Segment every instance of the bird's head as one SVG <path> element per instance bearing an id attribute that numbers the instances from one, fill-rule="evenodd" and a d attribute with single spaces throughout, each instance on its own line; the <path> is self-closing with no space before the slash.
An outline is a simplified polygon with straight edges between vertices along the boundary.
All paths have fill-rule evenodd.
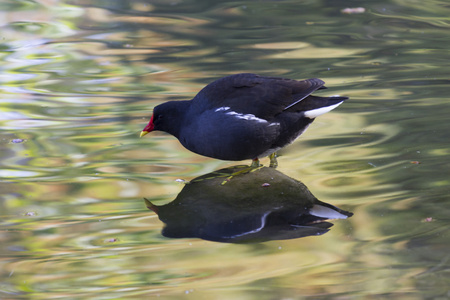
<path id="1" fill-rule="evenodd" d="M 145 135 L 154 130 L 155 126 L 154 121 L 154 116 L 153 114 L 149 122 L 142 131 L 141 130 L 140 137 L 146 136 Z"/>
<path id="2" fill-rule="evenodd" d="M 142 137 L 150 132 L 157 130 L 158 131 L 163 131 L 178 137 L 180 129 L 183 124 L 183 119 L 188 109 L 189 101 L 170 101 L 159 105 L 154 108 L 152 117 L 149 122 L 140 134 L 140 137 Z"/>

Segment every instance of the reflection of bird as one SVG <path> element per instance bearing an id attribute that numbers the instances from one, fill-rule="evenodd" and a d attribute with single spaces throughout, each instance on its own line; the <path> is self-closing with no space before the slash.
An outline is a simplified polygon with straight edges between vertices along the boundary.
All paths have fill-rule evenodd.
<path id="1" fill-rule="evenodd" d="M 273 168 L 259 168 L 235 177 L 226 185 L 221 184 L 223 180 L 246 166 L 234 166 L 203 175 L 193 180 L 183 188 L 174 201 L 164 205 L 158 206 L 146 200 L 147 207 L 157 213 L 160 220 L 166 224 L 162 232 L 165 237 L 180 238 L 195 237 L 213 241 L 239 243 L 299 238 L 304 236 L 319 235 L 326 233 L 333 224 L 327 221 L 331 219 L 346 219 L 354 214 L 318 200 L 303 183 L 287 176 Z"/>
<path id="2" fill-rule="evenodd" d="M 316 78 L 300 81 L 280 78 L 264 77 L 253 74 L 244 73 L 225 77 L 211 83 L 201 90 L 191 101 L 172 101 L 156 106 L 148 124 L 141 133 L 141 137 L 149 132 L 156 130 L 164 131 L 177 137 L 183 146 L 198 154 L 219 159 L 235 161 L 249 159 L 253 159 L 253 166 L 259 166 L 258 158 L 270 155 L 271 161 L 271 166 L 276 166 L 275 152 L 294 141 L 313 121 L 316 117 L 335 108 L 348 98 L 336 96 L 328 97 L 320 97 L 310 95 L 316 90 L 325 88 L 322 80 Z"/>

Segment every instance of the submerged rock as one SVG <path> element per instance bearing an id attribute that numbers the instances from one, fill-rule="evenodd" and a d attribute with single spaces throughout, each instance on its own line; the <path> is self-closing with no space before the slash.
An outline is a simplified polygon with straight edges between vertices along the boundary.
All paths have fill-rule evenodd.
<path id="1" fill-rule="evenodd" d="M 290 239 L 326 233 L 333 224 L 325 221 L 331 219 L 344 219 L 354 214 L 320 201 L 314 196 L 303 183 L 287 176 L 272 168 L 265 167 L 238 174 L 237 173 L 248 166 L 236 166 L 216 171 L 199 177 L 193 180 L 183 188 L 174 201 L 165 205 L 157 206 L 146 200 L 147 207 L 157 213 L 160 220 L 164 222 L 165 226 L 162 232 L 164 236 L 172 238 L 188 238 L 195 237 L 213 241 L 239 243 L 259 242 L 273 240 Z M 223 184 L 226 177 L 226 184 Z"/>

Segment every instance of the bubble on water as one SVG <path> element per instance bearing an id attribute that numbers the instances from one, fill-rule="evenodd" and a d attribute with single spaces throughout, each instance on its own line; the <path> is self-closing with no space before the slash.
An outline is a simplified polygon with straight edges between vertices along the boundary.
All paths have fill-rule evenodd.
<path id="1" fill-rule="evenodd" d="M 10 143 L 14 143 L 14 144 L 18 143 L 22 143 L 26 141 L 25 139 L 14 139 L 10 141 L 12 142 Z"/>

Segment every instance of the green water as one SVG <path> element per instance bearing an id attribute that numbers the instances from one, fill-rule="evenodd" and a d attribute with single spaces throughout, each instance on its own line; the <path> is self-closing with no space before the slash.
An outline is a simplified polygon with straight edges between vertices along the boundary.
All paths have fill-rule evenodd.
<path id="1" fill-rule="evenodd" d="M 450 164 L 449 88 L 450 7 L 447 1 L 194 1 L 103 1 L 81 0 L 63 1 L 3 0 L 0 9 L 0 299 L 122 299 L 159 297 L 165 299 L 450 299 L 450 245 L 449 224 Z M 350 219 L 333 221 L 334 227 L 325 235 L 241 245 L 212 242 L 194 238 L 169 239 L 160 235 L 164 224 L 145 206 L 143 197 L 160 206 L 173 200 L 184 186 L 177 179 L 189 180 L 210 172 L 237 164 L 198 156 L 184 149 L 175 138 L 158 132 L 138 139 L 156 104 L 171 100 L 189 99 L 211 80 L 240 71 L 298 79 L 317 77 L 323 79 L 329 89 L 320 92 L 325 95 L 341 94 L 351 98 L 337 109 L 317 119 L 297 142 L 280 152 L 278 171 L 304 183 L 318 199 L 354 213 Z M 342 13 L 348 8 L 364 7 L 363 13 Z"/>

